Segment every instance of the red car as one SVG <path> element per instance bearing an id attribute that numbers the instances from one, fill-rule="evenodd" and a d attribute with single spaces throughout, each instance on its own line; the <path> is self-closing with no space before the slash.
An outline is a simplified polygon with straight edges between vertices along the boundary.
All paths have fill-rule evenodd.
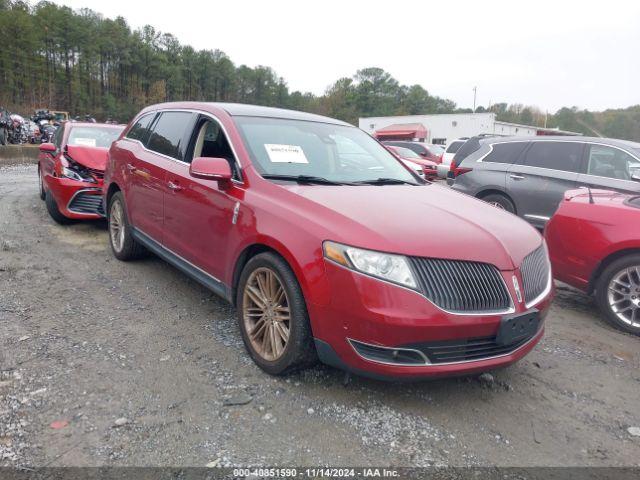
<path id="1" fill-rule="evenodd" d="M 433 162 L 439 165 L 442 161 L 442 158 L 445 152 L 444 146 L 441 145 L 429 144 L 423 142 L 404 140 L 384 140 L 380 142 L 387 146 L 402 147 L 410 150 L 417 154 L 422 158 Z"/>
<path id="2" fill-rule="evenodd" d="M 63 224 L 76 220 L 104 218 L 102 203 L 102 189 L 105 165 L 107 160 L 108 148 L 124 129 L 124 125 L 65 122 L 56 131 L 53 143 L 43 143 L 40 147 L 38 165 L 40 199 L 45 200 L 47 209 L 51 217 L 57 222 Z"/>
<path id="3" fill-rule="evenodd" d="M 602 313 L 611 324 L 625 331 L 640 335 L 640 196 L 617 193 L 612 191 L 579 189 L 566 192 L 558 209 L 545 228 L 545 235 L 549 248 L 554 275 L 557 279 L 589 294 L 593 294 Z"/>
<path id="4" fill-rule="evenodd" d="M 433 180 L 437 179 L 437 163 L 424 158 L 408 148 L 388 145 L 385 145 L 387 149 L 397 156 L 405 165 L 412 169 L 419 170 L 419 174 L 429 180 Z"/>
<path id="5" fill-rule="evenodd" d="M 262 369 L 272 374 L 282 374 L 320 360 L 333 366 L 376 377 L 416 378 L 470 374 L 508 365 L 525 356 L 543 336 L 544 319 L 553 295 L 547 251 L 540 234 L 526 222 L 472 198 L 417 178 L 378 142 L 359 129 L 338 120 L 300 112 L 246 105 L 186 102 L 155 105 L 142 110 L 111 148 L 105 176 L 105 199 L 111 248 L 116 258 L 130 261 L 149 249 L 237 306 L 239 327 L 248 352 Z"/>

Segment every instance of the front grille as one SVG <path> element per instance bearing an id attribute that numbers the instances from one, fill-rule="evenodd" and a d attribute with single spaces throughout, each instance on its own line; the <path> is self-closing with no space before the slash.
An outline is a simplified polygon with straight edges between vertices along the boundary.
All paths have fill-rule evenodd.
<path id="1" fill-rule="evenodd" d="M 535 336 L 536 332 L 525 337 L 521 337 L 513 343 L 507 344 L 501 344 L 496 341 L 496 337 L 480 337 L 447 341 L 405 345 L 401 347 L 418 350 L 425 354 L 432 364 L 437 364 L 470 361 L 477 361 L 497 356 L 509 354 L 529 341 Z"/>
<path id="2" fill-rule="evenodd" d="M 545 247 L 541 246 L 525 257 L 521 267 L 521 272 L 523 284 L 524 297 L 526 302 L 532 302 L 544 292 L 548 285 L 550 270 L 550 266 Z"/>
<path id="3" fill-rule="evenodd" d="M 409 260 L 416 275 L 419 287 L 423 294 L 436 305 L 445 310 L 453 312 L 502 312 L 510 309 L 512 305 L 509 293 L 497 268 L 489 264 L 477 262 L 411 257 Z"/>
<path id="4" fill-rule="evenodd" d="M 68 209 L 76 213 L 92 214 L 96 214 L 104 216 L 104 212 L 102 202 L 102 196 L 99 194 L 93 194 L 85 192 L 79 192 L 68 205 Z"/>

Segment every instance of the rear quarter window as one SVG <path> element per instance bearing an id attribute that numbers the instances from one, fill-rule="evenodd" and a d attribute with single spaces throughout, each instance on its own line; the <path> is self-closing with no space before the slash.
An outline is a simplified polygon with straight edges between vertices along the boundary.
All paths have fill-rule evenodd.
<path id="1" fill-rule="evenodd" d="M 456 153 L 461 146 L 466 142 L 462 141 L 454 141 L 447 147 L 446 152 L 447 153 Z"/>
<path id="2" fill-rule="evenodd" d="M 524 150 L 527 144 L 526 142 L 510 142 L 508 143 L 501 143 L 493 144 L 491 152 L 482 160 L 482 162 L 493 163 L 514 164 Z"/>
<path id="3" fill-rule="evenodd" d="M 463 160 L 473 153 L 480 149 L 481 145 L 477 137 L 473 137 L 465 142 L 458 150 L 455 154 L 452 162 L 457 166 L 459 166 Z"/>

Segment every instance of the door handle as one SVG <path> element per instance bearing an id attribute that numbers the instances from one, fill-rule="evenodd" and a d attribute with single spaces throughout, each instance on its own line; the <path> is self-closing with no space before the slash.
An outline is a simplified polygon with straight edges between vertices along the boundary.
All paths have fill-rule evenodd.
<path id="1" fill-rule="evenodd" d="M 130 163 L 129 162 L 126 166 L 126 167 L 130 173 L 133 173 L 138 169 Z"/>
<path id="2" fill-rule="evenodd" d="M 515 180 L 521 180 L 525 178 L 524 176 L 515 174 L 510 174 L 509 177 Z"/>
<path id="3" fill-rule="evenodd" d="M 170 181 L 169 181 L 167 185 L 169 189 L 170 189 L 174 191 L 179 191 L 183 189 L 182 187 L 181 187 L 177 184 Z"/>

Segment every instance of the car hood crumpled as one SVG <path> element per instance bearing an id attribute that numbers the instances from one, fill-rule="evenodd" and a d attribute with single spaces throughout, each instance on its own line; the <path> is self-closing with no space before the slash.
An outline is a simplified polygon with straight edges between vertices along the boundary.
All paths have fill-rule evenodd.
<path id="1" fill-rule="evenodd" d="M 349 245 L 412 256 L 477 261 L 492 264 L 502 270 L 511 270 L 521 265 L 525 256 L 540 246 L 542 242 L 541 235 L 527 223 L 514 215 L 471 197 L 438 185 L 431 184 L 422 186 L 395 185 L 375 186 L 338 186 L 286 185 L 285 189 L 299 197 L 295 204 L 289 206 L 308 219 L 324 226 L 327 231 L 325 239 L 341 242 Z"/>
<path id="2" fill-rule="evenodd" d="M 66 152 L 69 157 L 74 161 L 90 169 L 105 171 L 108 155 L 108 149 L 99 147 L 95 147 L 76 145 L 68 145 Z"/>

